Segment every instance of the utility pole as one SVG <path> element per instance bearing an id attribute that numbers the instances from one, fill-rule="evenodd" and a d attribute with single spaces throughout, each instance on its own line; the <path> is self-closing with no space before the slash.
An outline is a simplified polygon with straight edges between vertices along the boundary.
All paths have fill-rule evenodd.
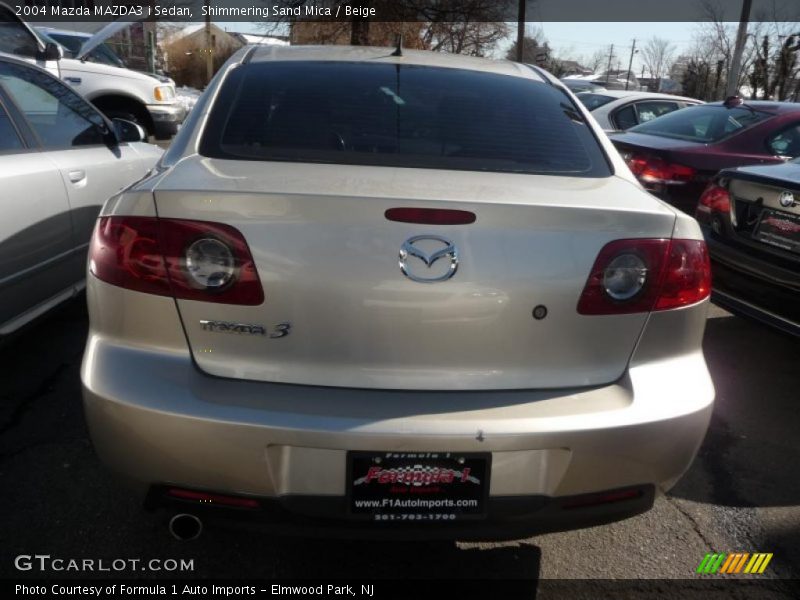
<path id="1" fill-rule="evenodd" d="M 769 36 L 764 34 L 762 45 L 763 56 L 762 61 L 763 89 L 762 98 L 765 100 L 769 99 L 770 86 L 769 77 Z"/>
<path id="2" fill-rule="evenodd" d="M 741 61 L 746 41 L 748 24 L 751 10 L 752 0 L 743 0 L 741 15 L 732 59 L 728 75 L 725 94 L 728 97 L 735 95 L 737 91 L 739 77 L 741 69 Z"/>
<path id="3" fill-rule="evenodd" d="M 609 83 L 612 61 L 614 54 L 613 55 L 614 46 L 615 45 L 611 44 L 610 49 L 607 69 L 606 80 L 606 84 L 608 84 Z"/>
<path id="4" fill-rule="evenodd" d="M 526 0 L 519 0 L 518 9 L 517 45 L 516 51 L 517 57 L 516 55 L 517 62 L 523 62 L 524 41 L 525 31 L 525 4 Z"/>
<path id="5" fill-rule="evenodd" d="M 630 56 L 628 70 L 626 75 L 626 79 L 625 90 L 628 90 L 631 73 L 633 57 L 635 52 L 636 45 L 636 41 L 635 37 L 632 41 L 632 44 Z"/>
<path id="6" fill-rule="evenodd" d="M 205 42 L 206 64 L 206 85 L 208 85 L 213 77 L 213 45 L 211 27 L 211 20 L 209 8 L 210 0 L 205 0 L 206 11 L 205 22 Z"/>

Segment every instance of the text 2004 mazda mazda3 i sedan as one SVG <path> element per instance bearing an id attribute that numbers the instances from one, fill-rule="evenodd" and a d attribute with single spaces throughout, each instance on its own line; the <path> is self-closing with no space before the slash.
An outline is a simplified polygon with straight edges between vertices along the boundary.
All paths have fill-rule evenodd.
<path id="1" fill-rule="evenodd" d="M 520 64 L 380 48 L 272 48 L 247 49 L 226 65 L 203 96 L 155 175 L 109 201 L 99 217 L 90 253 L 88 296 L 92 324 L 82 371 L 86 414 L 97 452 L 108 465 L 146 492 L 146 504 L 201 516 L 227 514 L 270 524 L 338 534 L 497 539 L 612 521 L 645 511 L 688 468 L 706 431 L 715 394 L 700 347 L 711 283 L 706 249 L 697 223 L 644 192 L 585 109 L 549 74 Z"/>

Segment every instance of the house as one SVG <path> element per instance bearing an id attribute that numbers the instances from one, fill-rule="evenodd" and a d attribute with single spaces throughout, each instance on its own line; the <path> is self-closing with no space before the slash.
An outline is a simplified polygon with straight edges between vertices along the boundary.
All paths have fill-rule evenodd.
<path id="1" fill-rule="evenodd" d="M 166 72 L 175 80 L 177 85 L 203 89 L 208 82 L 207 59 L 209 52 L 212 58 L 212 73 L 215 73 L 230 56 L 245 44 L 240 38 L 227 32 L 213 23 L 210 26 L 210 46 L 208 43 L 205 25 L 201 23 L 188 33 L 170 38 L 163 45 L 163 52 Z"/>
<path id="2" fill-rule="evenodd" d="M 581 65 L 577 61 L 571 60 L 563 60 L 558 62 L 561 64 L 562 76 L 570 76 L 579 75 L 583 76 L 592 74 L 592 70 Z"/>

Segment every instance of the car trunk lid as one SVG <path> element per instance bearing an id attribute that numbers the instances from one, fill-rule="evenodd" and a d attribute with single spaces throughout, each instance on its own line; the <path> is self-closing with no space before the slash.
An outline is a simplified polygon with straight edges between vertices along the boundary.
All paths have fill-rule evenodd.
<path id="1" fill-rule="evenodd" d="M 580 316 L 575 309 L 600 248 L 612 240 L 626 238 L 663 238 L 671 236 L 675 213 L 644 195 L 636 186 L 620 178 L 583 178 L 398 168 L 219 160 L 192 157 L 177 165 L 155 192 L 159 217 L 221 222 L 240 230 L 250 247 L 265 294 L 262 306 L 240 306 L 179 299 L 177 303 L 197 366 L 209 374 L 262 381 L 365 388 L 461 390 L 486 389 L 559 388 L 608 383 L 622 376 L 648 314 Z M 435 283 L 415 281 L 404 274 L 399 264 L 404 243 L 420 235 L 426 238 L 413 242 L 428 257 L 449 242 L 458 250 L 458 269 L 452 277 Z M 385 211 L 395 208 L 454 209 L 474 213 L 476 222 L 462 225 L 430 225 L 387 220 Z M 449 254 L 427 267 L 421 258 L 411 255 L 406 266 L 424 279 L 442 275 L 452 264 Z M 546 307 L 545 318 L 533 318 L 534 307 Z M 208 326 L 208 322 L 244 326 L 237 328 Z"/>

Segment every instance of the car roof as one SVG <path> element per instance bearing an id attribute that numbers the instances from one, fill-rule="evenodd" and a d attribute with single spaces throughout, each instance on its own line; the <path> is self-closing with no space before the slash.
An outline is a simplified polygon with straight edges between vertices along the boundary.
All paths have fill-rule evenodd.
<path id="1" fill-rule="evenodd" d="M 653 92 L 616 90 L 607 90 L 595 92 L 581 92 L 584 93 L 592 93 L 617 99 L 669 99 L 702 103 L 702 101 L 697 99 L 670 94 Z"/>
<path id="2" fill-rule="evenodd" d="M 378 61 L 382 63 L 436 67 L 472 70 L 519 77 L 541 81 L 557 82 L 556 79 L 533 67 L 506 60 L 499 60 L 436 52 L 406 49 L 402 49 L 402 56 L 394 56 L 394 47 L 350 46 L 290 46 L 254 45 L 251 54 L 247 54 L 243 62 L 254 63 L 285 61 L 310 61 L 331 62 L 335 61 L 358 62 L 367 62 Z"/>

